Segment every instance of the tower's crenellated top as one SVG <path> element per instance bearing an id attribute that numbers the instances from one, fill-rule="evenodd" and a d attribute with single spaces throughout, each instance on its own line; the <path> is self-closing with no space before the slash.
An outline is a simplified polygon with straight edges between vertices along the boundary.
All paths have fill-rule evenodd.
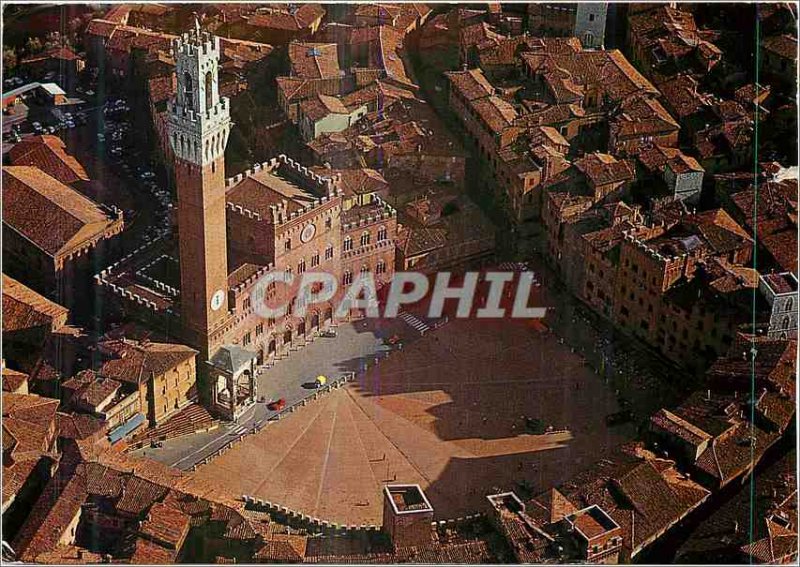
<path id="1" fill-rule="evenodd" d="M 170 105 L 169 136 L 173 150 L 177 158 L 202 166 L 210 164 L 223 156 L 230 131 L 230 106 L 227 98 L 219 96 L 219 61 L 221 53 L 219 38 L 201 30 L 197 28 L 173 40 L 172 47 L 176 62 L 177 93 Z"/>

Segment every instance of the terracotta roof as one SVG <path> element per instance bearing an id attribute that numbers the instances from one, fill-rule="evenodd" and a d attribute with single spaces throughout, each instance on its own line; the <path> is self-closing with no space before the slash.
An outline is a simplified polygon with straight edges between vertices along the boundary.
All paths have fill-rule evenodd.
<path id="1" fill-rule="evenodd" d="M 55 46 L 41 53 L 25 58 L 21 61 L 21 64 L 29 64 L 35 62 L 49 60 L 51 59 L 69 61 L 80 60 L 80 57 L 71 49 L 67 46 Z"/>
<path id="2" fill-rule="evenodd" d="M 736 425 L 732 433 L 714 440 L 710 446 L 697 458 L 696 467 L 722 485 L 726 484 L 746 471 L 753 463 L 757 463 L 769 447 L 780 436 L 778 432 L 768 433 L 757 426 L 742 421 Z"/>
<path id="3" fill-rule="evenodd" d="M 3 284 L 2 326 L 4 333 L 45 326 L 52 332 L 65 324 L 69 310 L 49 300 L 3 273 Z"/>
<path id="4" fill-rule="evenodd" d="M 318 4 L 303 4 L 295 5 L 291 8 L 287 5 L 278 5 L 268 12 L 255 14 L 245 17 L 248 24 L 255 27 L 259 27 L 284 30 L 301 30 L 309 27 L 317 20 L 322 18 L 326 12 L 322 5 Z"/>
<path id="5" fill-rule="evenodd" d="M 319 93 L 334 96 L 338 96 L 342 94 L 344 83 L 344 78 L 342 77 L 323 79 L 307 79 L 291 77 L 278 77 L 276 80 L 277 87 L 285 99 L 290 102 L 300 100 Z"/>
<path id="6" fill-rule="evenodd" d="M 680 150 L 676 148 L 668 148 L 655 145 L 653 145 L 640 151 L 636 158 L 652 173 L 663 172 L 667 164 L 675 173 L 684 173 L 690 171 L 696 171 L 703 172 L 705 171 L 695 159 L 686 155 Z"/>
<path id="7" fill-rule="evenodd" d="M 682 118 L 711 108 L 712 102 L 710 96 L 698 90 L 698 83 L 696 79 L 690 75 L 686 74 L 678 74 L 666 81 L 658 84 L 658 87 L 671 109 L 679 118 Z"/>
<path id="8" fill-rule="evenodd" d="M 98 371 L 100 375 L 123 382 L 141 383 L 155 376 L 161 375 L 183 363 L 195 358 L 197 351 L 187 346 L 178 344 L 147 342 L 141 342 L 125 339 L 105 341 L 99 344 L 100 351 L 110 357 L 102 363 Z"/>
<path id="9" fill-rule="evenodd" d="M 661 135 L 679 130 L 679 125 L 657 100 L 648 96 L 635 96 L 622 102 L 612 121 L 612 132 L 621 137 L 636 137 L 656 135 Z"/>
<path id="10" fill-rule="evenodd" d="M 142 516 L 152 506 L 167 494 L 168 488 L 162 485 L 140 478 L 137 476 L 133 476 L 126 481 L 123 488 L 122 494 L 116 505 L 116 510 L 125 514 L 133 516 Z"/>
<path id="11" fill-rule="evenodd" d="M 475 100 L 471 103 L 473 108 L 491 132 L 495 134 L 499 133 L 512 124 L 517 117 L 517 113 L 509 103 L 496 96 L 492 95 L 488 97 Z"/>
<path id="12" fill-rule="evenodd" d="M 595 86 L 614 103 L 620 102 L 635 93 L 659 94 L 654 86 L 632 66 L 619 50 L 582 50 L 562 49 L 552 52 L 542 51 L 523 54 L 522 58 L 531 71 L 542 76 L 557 98 L 562 97 L 564 102 L 573 102 L 580 99 L 588 86 Z"/>
<path id="13" fill-rule="evenodd" d="M 2 408 L 3 424 L 16 440 L 15 452 L 38 451 L 47 451 L 48 433 L 55 419 L 59 401 L 57 400 L 32 394 L 18 394 L 3 392 L 2 397 Z"/>
<path id="14" fill-rule="evenodd" d="M 87 498 L 85 470 L 81 465 L 62 464 L 52 479 L 48 483 L 34 505 L 12 543 L 12 547 L 16 551 L 18 560 L 31 563 L 41 553 L 51 551 L 55 549 L 72 521 L 79 513 Z"/>
<path id="15" fill-rule="evenodd" d="M 119 24 L 115 22 L 111 22 L 103 19 L 93 19 L 88 25 L 85 33 L 88 35 L 99 36 L 107 39 L 111 37 L 112 33 L 119 27 Z"/>
<path id="16" fill-rule="evenodd" d="M 30 241 L 47 254 L 54 257 L 82 246 L 91 245 L 108 235 L 114 221 L 93 202 L 78 192 L 35 167 L 25 166 L 5 166 L 3 170 L 3 222 Z"/>
<path id="17" fill-rule="evenodd" d="M 159 544 L 172 549 L 180 549 L 188 533 L 190 526 L 190 516 L 174 506 L 156 502 L 150 509 L 146 519 L 139 529 L 141 535 Z"/>
<path id="18" fill-rule="evenodd" d="M 92 370 L 85 370 L 77 374 L 62 384 L 63 388 L 71 393 L 70 403 L 89 409 L 93 411 L 98 411 L 101 404 L 110 398 L 121 388 L 121 382 L 108 378 L 97 376 Z"/>
<path id="19" fill-rule="evenodd" d="M 3 363 L 2 372 L 2 391 L 13 393 L 28 382 L 29 376 L 25 373 L 10 369 Z"/>
<path id="20" fill-rule="evenodd" d="M 798 247 L 798 238 L 796 230 L 789 229 L 784 231 L 766 235 L 759 238 L 759 242 L 769 253 L 780 268 L 788 271 L 795 270 L 798 264 L 798 257 L 797 253 Z"/>
<path id="21" fill-rule="evenodd" d="M 797 340 L 771 339 L 764 337 L 758 337 L 753 339 L 749 339 L 733 348 L 731 355 L 717 359 L 708 371 L 708 375 L 719 383 L 727 382 L 732 387 L 739 388 L 741 383 L 750 383 L 751 378 L 755 379 L 758 387 L 765 386 L 774 391 L 781 391 L 793 396 L 795 392 L 795 362 L 797 354 Z M 755 360 L 755 369 L 751 368 L 751 361 L 744 359 L 739 352 L 750 347 L 753 340 L 759 353 Z"/>
<path id="22" fill-rule="evenodd" d="M 84 413 L 66 413 L 58 412 L 56 418 L 58 433 L 58 437 L 78 440 L 82 440 L 91 438 L 98 439 L 103 436 L 106 430 L 106 422 Z"/>
<path id="23" fill-rule="evenodd" d="M 140 537 L 136 539 L 133 555 L 130 558 L 130 564 L 139 564 L 162 565 L 175 563 L 177 554 L 174 550 L 170 550 L 147 539 Z"/>
<path id="24" fill-rule="evenodd" d="M 585 175 L 595 187 L 611 183 L 616 183 L 630 181 L 635 178 L 635 172 L 631 163 L 627 160 L 618 160 L 612 156 L 596 152 L 588 155 L 575 161 L 575 167 Z"/>
<path id="25" fill-rule="evenodd" d="M 748 245 L 752 245 L 752 240 L 748 233 L 731 218 L 729 214 L 722 209 L 718 209 L 687 216 L 682 221 L 688 225 L 695 226 L 705 239 L 717 252 L 722 253 Z"/>
<path id="26" fill-rule="evenodd" d="M 313 122 L 321 120 L 331 114 L 349 114 L 349 112 L 340 99 L 322 94 L 317 94 L 316 96 L 302 101 L 300 104 L 300 111 L 302 115 L 308 118 Z"/>
<path id="27" fill-rule="evenodd" d="M 4 459 L 2 495 L 4 507 L 10 502 L 24 485 L 42 456 L 49 452 L 54 438 L 51 433 L 58 405 L 58 400 L 27 394 L 16 394 L 2 391 L 2 427 L 4 453 L 10 451 L 12 460 L 9 464 Z"/>
<path id="28" fill-rule="evenodd" d="M 762 44 L 764 49 L 783 58 L 796 61 L 798 44 L 796 37 L 786 34 L 766 37 L 762 42 Z"/>
<path id="29" fill-rule="evenodd" d="M 288 47 L 288 55 L 293 75 L 302 78 L 328 78 L 339 77 L 341 73 L 338 61 L 337 45 L 333 43 L 312 43 L 292 41 Z"/>
<path id="30" fill-rule="evenodd" d="M 267 172 L 263 172 L 258 174 L 246 177 L 238 184 L 229 189 L 227 197 L 229 203 L 241 206 L 245 209 L 260 214 L 263 219 L 271 219 L 271 206 L 279 206 L 285 199 L 288 203 L 289 213 L 297 211 L 303 208 L 303 198 L 308 196 L 308 201 L 314 200 L 297 188 L 289 185 L 282 179 Z"/>
<path id="31" fill-rule="evenodd" d="M 579 509 L 595 504 L 603 509 L 621 528 L 626 547 L 636 553 L 655 535 L 673 525 L 708 497 L 709 491 L 677 472 L 673 462 L 654 458 L 642 452 L 640 444 L 633 443 L 618 448 L 593 466 L 576 475 L 559 487 L 559 492 Z M 542 497 L 537 497 L 534 502 L 528 505 L 529 510 L 535 508 Z"/>
<path id="32" fill-rule="evenodd" d="M 665 409 L 661 409 L 652 416 L 650 420 L 651 424 L 655 425 L 668 432 L 679 437 L 691 445 L 696 446 L 702 443 L 711 440 L 712 436 L 681 417 Z"/>
<path id="33" fill-rule="evenodd" d="M 346 197 L 357 195 L 362 195 L 379 192 L 388 189 L 388 183 L 384 177 L 374 169 L 364 168 L 356 169 L 328 170 L 317 170 L 318 175 L 329 178 L 335 178 L 338 174 L 340 181 L 339 186 L 343 189 Z"/>
<path id="34" fill-rule="evenodd" d="M 451 87 L 457 90 L 463 98 L 470 101 L 488 96 L 494 94 L 494 89 L 480 69 L 471 69 L 471 70 L 455 72 L 448 72 L 446 75 L 450 82 Z"/>
<path id="35" fill-rule="evenodd" d="M 412 91 L 378 80 L 376 80 L 365 87 L 354 91 L 342 97 L 341 100 L 345 107 L 350 108 L 354 108 L 363 105 L 382 104 L 384 109 L 389 107 L 397 100 L 412 100 L 416 98 Z"/>

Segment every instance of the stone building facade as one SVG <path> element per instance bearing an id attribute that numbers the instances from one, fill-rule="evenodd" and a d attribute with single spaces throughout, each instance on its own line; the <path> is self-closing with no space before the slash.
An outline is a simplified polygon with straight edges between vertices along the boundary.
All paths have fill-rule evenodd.
<path id="1" fill-rule="evenodd" d="M 177 72 L 177 95 L 169 106 L 170 118 L 167 131 L 174 157 L 178 196 L 178 232 L 181 271 L 180 314 L 185 342 L 200 351 L 200 396 L 219 416 L 233 418 L 256 398 L 256 367 L 269 364 L 314 340 L 320 331 L 336 322 L 336 297 L 301 309 L 297 296 L 304 272 L 326 272 L 339 281 L 339 298 L 358 273 L 373 272 L 378 282 L 387 282 L 393 273 L 396 214 L 377 194 L 364 196 L 361 204 L 345 206 L 341 178 L 334 175 L 322 177 L 283 154 L 226 180 L 223 152 L 230 132 L 229 101 L 218 93 L 219 38 L 195 29 L 174 41 Z M 265 317 L 260 304 L 284 309 L 281 316 Z M 289 284 L 264 281 L 264 277 L 292 279 Z"/>

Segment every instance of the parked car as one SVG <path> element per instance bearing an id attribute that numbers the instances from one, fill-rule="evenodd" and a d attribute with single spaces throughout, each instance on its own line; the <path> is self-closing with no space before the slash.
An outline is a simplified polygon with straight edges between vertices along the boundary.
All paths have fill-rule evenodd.
<path id="1" fill-rule="evenodd" d="M 266 407 L 271 411 L 279 411 L 285 408 L 286 402 L 284 398 L 280 398 L 272 401 Z"/>
<path id="2" fill-rule="evenodd" d="M 327 329 L 329 330 L 324 330 L 319 333 L 319 336 L 325 338 L 333 338 L 337 337 L 337 331 L 334 329 Z"/>

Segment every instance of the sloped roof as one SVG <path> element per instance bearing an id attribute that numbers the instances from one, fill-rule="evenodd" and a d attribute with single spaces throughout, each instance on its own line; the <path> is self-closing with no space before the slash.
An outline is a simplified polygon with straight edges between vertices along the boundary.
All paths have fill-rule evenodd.
<path id="1" fill-rule="evenodd" d="M 341 72 L 338 60 L 338 46 L 334 43 L 316 43 L 293 41 L 288 45 L 288 55 L 293 74 L 301 78 L 328 78 L 339 77 Z"/>
<path id="2" fill-rule="evenodd" d="M 236 345 L 225 345 L 218 350 L 211 359 L 211 363 L 216 367 L 229 373 L 234 374 L 248 365 L 251 361 L 257 357 L 257 353 Z"/>
<path id="3" fill-rule="evenodd" d="M 99 345 L 100 351 L 112 357 L 103 362 L 98 371 L 100 375 L 123 382 L 141 383 L 153 376 L 161 375 L 182 363 L 192 359 L 197 355 L 197 351 L 187 346 L 179 344 L 146 342 L 141 342 L 125 339 L 103 341 Z"/>
<path id="4" fill-rule="evenodd" d="M 82 165 L 72 156 L 67 153 L 65 143 L 56 136 L 46 135 L 27 138 L 13 146 L 8 155 L 13 165 L 34 166 L 61 182 L 68 185 L 80 181 L 88 181 L 89 177 Z"/>
<path id="5" fill-rule="evenodd" d="M 78 192 L 35 167 L 27 166 L 5 166 L 3 170 L 3 221 L 9 226 L 51 257 L 81 246 L 90 244 L 106 236 L 106 232 L 115 221 L 108 216 L 93 202 Z"/>
<path id="6" fill-rule="evenodd" d="M 9 276 L 3 274 L 3 280 L 2 327 L 4 332 L 11 332 L 36 327 L 46 326 L 53 331 L 64 323 L 68 313 L 67 309 L 47 299 Z"/>

